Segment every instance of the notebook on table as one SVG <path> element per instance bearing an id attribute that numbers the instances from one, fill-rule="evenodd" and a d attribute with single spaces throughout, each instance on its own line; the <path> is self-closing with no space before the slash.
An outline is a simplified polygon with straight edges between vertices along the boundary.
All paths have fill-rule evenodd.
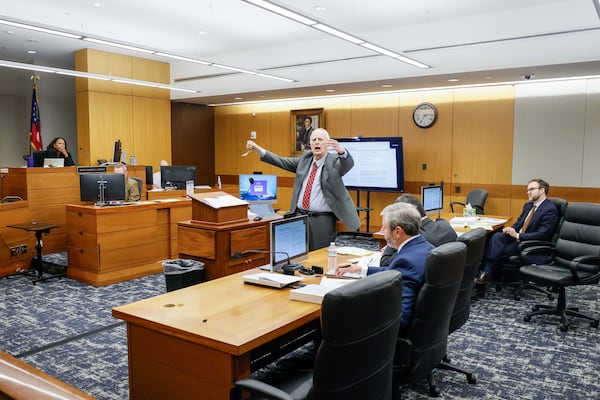
<path id="1" fill-rule="evenodd" d="M 43 165 L 43 167 L 64 167 L 64 158 L 44 158 Z"/>

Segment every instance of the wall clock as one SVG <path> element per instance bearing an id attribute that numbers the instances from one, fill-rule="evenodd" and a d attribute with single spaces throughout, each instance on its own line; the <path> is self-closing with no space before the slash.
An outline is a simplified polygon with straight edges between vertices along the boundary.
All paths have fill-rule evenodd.
<path id="1" fill-rule="evenodd" d="M 413 120 L 415 124 L 419 127 L 424 128 L 428 128 L 432 126 L 435 122 L 437 118 L 438 113 L 436 107 L 430 103 L 425 102 L 420 104 L 414 109 L 413 114 Z"/>

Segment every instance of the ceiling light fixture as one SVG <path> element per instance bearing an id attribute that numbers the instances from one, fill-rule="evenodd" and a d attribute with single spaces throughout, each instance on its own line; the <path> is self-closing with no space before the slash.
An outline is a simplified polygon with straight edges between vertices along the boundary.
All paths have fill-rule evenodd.
<path id="1" fill-rule="evenodd" d="M 275 13 L 296 21 L 306 25 L 312 25 L 317 23 L 317 22 L 305 16 L 287 9 L 274 4 L 267 1 L 261 0 L 242 0 L 246 2 Z"/>
<path id="2" fill-rule="evenodd" d="M 192 58 L 175 55 L 154 50 L 147 49 L 125 44 L 80 35 L 76 35 L 69 33 L 22 23 L 8 20 L 0 19 L 0 24 L 8 25 L 36 31 L 38 31 L 58 35 L 70 38 L 82 40 L 95 43 L 149 54 L 172 58 L 204 65 L 231 70 L 238 72 L 264 77 L 271 79 L 280 80 L 286 82 L 295 82 L 295 80 L 262 73 L 255 72 L 239 68 L 226 66 Z"/>
<path id="3" fill-rule="evenodd" d="M 362 46 L 371 50 L 400 61 L 424 69 L 432 68 L 430 66 L 402 55 L 393 52 L 341 31 L 337 29 L 304 16 L 300 14 L 265 0 L 241 0 L 248 3 L 285 17 L 290 18 L 296 21 L 355 44 Z"/>
<path id="4" fill-rule="evenodd" d="M 129 45 L 94 38 L 88 37 L 83 37 L 83 40 L 95 43 L 121 48 L 135 51 L 149 54 L 153 54 L 157 52 L 155 51 L 137 47 Z"/>
<path id="5" fill-rule="evenodd" d="M 193 93 L 201 93 L 201 91 L 174 86 L 161 83 L 137 80 L 112 76 L 65 69 L 48 67 L 44 66 L 21 63 L 3 60 L 0 60 L 0 67 L 4 67 L 39 72 L 52 73 L 69 76 L 100 80 L 111 81 L 139 86 L 155 87 L 156 88 Z"/>
<path id="6" fill-rule="evenodd" d="M 56 35 L 70 38 L 75 39 L 81 39 L 82 37 L 81 35 L 71 34 L 72 33 L 63 32 L 52 29 L 45 28 L 33 25 L 16 22 L 3 19 L 0 19 L 0 24 L 2 24 L 21 28 Z"/>

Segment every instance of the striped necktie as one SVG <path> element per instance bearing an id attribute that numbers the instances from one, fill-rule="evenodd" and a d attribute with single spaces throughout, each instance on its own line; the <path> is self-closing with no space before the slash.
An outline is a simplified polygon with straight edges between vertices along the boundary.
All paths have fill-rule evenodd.
<path id="1" fill-rule="evenodd" d="M 307 182 L 302 201 L 302 207 L 304 210 L 308 210 L 310 205 L 310 197 L 312 189 L 318 167 L 316 162 L 314 162 L 308 179 Z"/>

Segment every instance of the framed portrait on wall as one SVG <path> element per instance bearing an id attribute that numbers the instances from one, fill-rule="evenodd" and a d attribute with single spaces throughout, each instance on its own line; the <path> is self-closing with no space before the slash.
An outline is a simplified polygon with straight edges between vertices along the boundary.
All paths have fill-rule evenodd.
<path id="1" fill-rule="evenodd" d="M 292 152 L 291 150 L 292 155 L 299 155 L 307 149 L 310 149 L 309 141 L 312 130 L 319 128 L 324 128 L 324 112 L 322 107 L 318 109 L 292 110 L 291 112 Z"/>

